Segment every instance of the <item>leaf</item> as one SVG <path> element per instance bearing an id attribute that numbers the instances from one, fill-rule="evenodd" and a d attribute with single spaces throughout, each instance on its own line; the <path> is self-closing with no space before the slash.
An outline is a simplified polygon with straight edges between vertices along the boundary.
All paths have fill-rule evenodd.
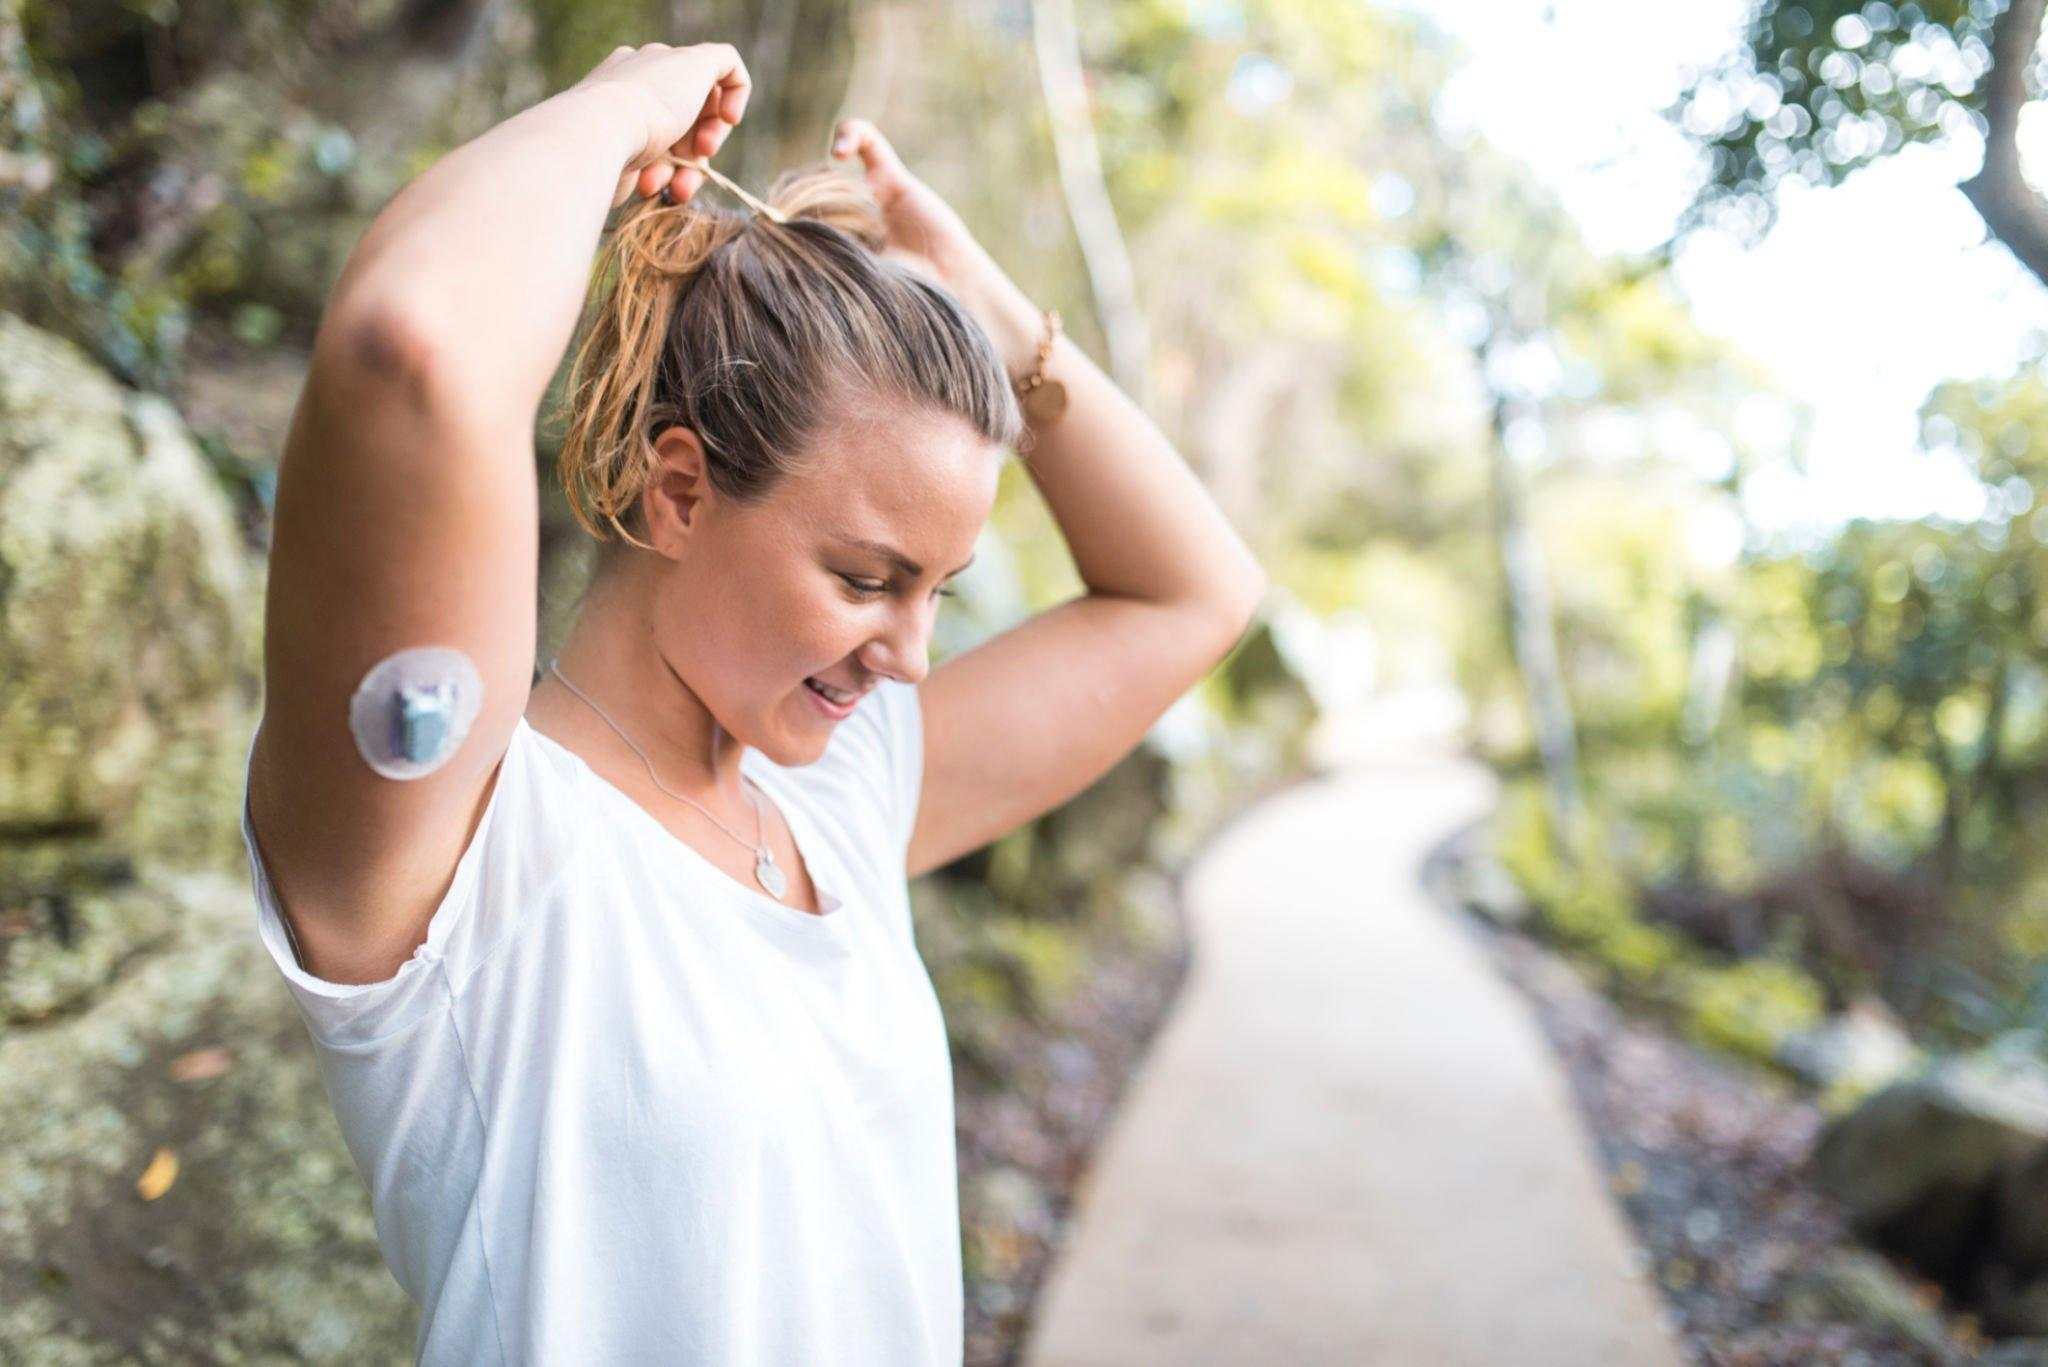
<path id="1" fill-rule="evenodd" d="M 167 1192 L 175 1181 L 179 1170 L 179 1161 L 175 1152 L 168 1148 L 158 1148 L 144 1173 L 137 1179 L 136 1188 L 144 1200 L 155 1200 Z"/>
<path id="2" fill-rule="evenodd" d="M 183 1083 L 195 1082 L 220 1076 L 231 1068 L 234 1059 L 230 1050 L 220 1047 L 208 1047 L 189 1051 L 176 1057 L 170 1064 L 168 1070 L 173 1080 Z"/>

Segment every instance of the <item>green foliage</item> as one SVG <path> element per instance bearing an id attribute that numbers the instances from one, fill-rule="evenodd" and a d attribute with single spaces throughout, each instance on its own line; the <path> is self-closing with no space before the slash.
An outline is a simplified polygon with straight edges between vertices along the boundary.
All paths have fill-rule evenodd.
<path id="1" fill-rule="evenodd" d="M 1549 571 L 1561 664 L 1577 722 L 1582 783 L 1604 848 L 1638 888 L 1673 887 L 1759 927 L 1747 953 L 1772 944 L 1836 991 L 1876 987 L 1918 1028 L 1965 1028 L 1983 1013 L 1954 1002 L 1945 965 L 1973 965 L 1991 995 L 2024 992 L 2027 968 L 2048 949 L 2038 890 L 2048 886 L 2048 858 L 2025 835 L 2048 792 L 2048 640 L 2048 521 L 2035 492 L 2048 486 L 2048 371 L 2038 350 L 2009 374 L 1939 386 L 1921 408 L 1927 458 L 1956 464 L 1979 479 L 1984 511 L 1972 521 L 1858 522 L 1803 546 L 1750 545 L 1731 563 L 1695 558 L 1687 543 L 1715 497 L 1560 461 L 1540 471 L 1533 510 Z M 1519 699 L 1512 657 L 1472 638 L 1463 667 L 1475 697 Z M 1553 898 L 1578 937 L 1600 940 L 1601 898 L 1580 888 Z M 1527 761 L 1526 729 L 1495 753 L 1509 765 Z"/>
<path id="2" fill-rule="evenodd" d="M 1936 142 L 1974 125 L 1980 129 L 1993 22 L 2004 6 L 1995 0 L 1919 0 L 1897 5 L 1879 0 L 1779 0 L 1753 6 L 1742 47 L 1697 78 L 1666 113 L 1709 149 L 1709 178 L 1680 229 L 1708 220 L 1731 232 L 1759 237 L 1775 222 L 1777 187 L 1789 177 L 1820 186 L 1835 186 L 1856 170 L 1913 143 Z"/>
<path id="3" fill-rule="evenodd" d="M 1496 853 L 1536 910 L 1542 928 L 1565 946 L 1579 952 L 1631 989 L 1650 994 L 1686 953 L 1682 941 L 1665 929 L 1645 924 L 1638 915 L 1634 895 L 1625 875 L 1599 840 L 1589 840 L 1573 862 L 1562 859 L 1556 847 L 1540 784 L 1530 779 L 1508 784 L 1494 822 Z"/>
<path id="4" fill-rule="evenodd" d="M 1146 1 L 1084 12 L 1082 41 L 1090 66 L 1102 73 L 1095 112 L 1106 180 L 1147 298 L 1162 412 L 1175 417 L 1190 459 L 1216 486 L 1257 487 L 1261 551 L 1309 541 L 1352 552 L 1388 536 L 1425 538 L 1438 527 L 1469 534 L 1477 489 L 1468 463 L 1441 441 L 1443 369 L 1430 352 L 1431 321 L 1388 286 L 1388 278 L 1414 266 L 1420 217 L 1404 149 L 1421 144 L 1441 58 L 1408 23 L 1368 6 L 1303 6 L 1262 0 L 1237 7 L 1187 6 Z"/>
<path id="5" fill-rule="evenodd" d="M 1540 784 L 1527 778 L 1508 785 L 1495 819 L 1494 850 L 1529 899 L 1542 932 L 1593 966 L 1617 994 L 1645 1009 L 1664 1012 L 1702 1044 L 1764 1063 L 1775 1062 L 1777 1046 L 1789 1033 L 1811 1027 L 1824 1015 L 1826 995 L 1820 983 L 1799 964 L 1773 957 L 1718 963 L 1672 929 L 1643 921 L 1636 886 L 1599 835 L 1589 839 L 1574 861 L 1562 860 L 1555 846 Z"/>
<path id="6" fill-rule="evenodd" d="M 1698 1042 L 1764 1063 L 1775 1062 L 1778 1047 L 1788 1035 L 1816 1026 L 1825 1014 L 1824 992 L 1808 973 L 1792 963 L 1766 958 L 1718 966 L 1692 966 L 1682 976 L 1688 1028 Z"/>
<path id="7" fill-rule="evenodd" d="M 702 41 L 672 34 L 666 8 L 646 0 L 529 0 L 528 6 L 538 26 L 540 55 L 549 90 L 560 90 L 576 82 L 621 44 L 637 45 L 650 41 Z"/>

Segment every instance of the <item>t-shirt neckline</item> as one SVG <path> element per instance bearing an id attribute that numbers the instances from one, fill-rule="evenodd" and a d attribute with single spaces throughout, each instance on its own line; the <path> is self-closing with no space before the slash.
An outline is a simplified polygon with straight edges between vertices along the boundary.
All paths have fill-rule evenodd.
<path id="1" fill-rule="evenodd" d="M 573 760 L 579 774 L 593 782 L 630 810 L 667 845 L 677 849 L 705 874 L 715 877 L 743 902 L 782 923 L 814 923 L 819 934 L 829 933 L 846 920 L 844 899 L 828 889 L 828 880 L 836 884 L 836 874 L 822 875 L 818 853 L 824 843 L 815 837 L 808 814 L 781 789 L 779 781 L 763 782 L 757 766 L 748 765 L 760 752 L 750 750 L 741 757 L 742 773 L 771 795 L 791 832 L 792 840 L 820 898 L 823 914 L 816 914 L 778 900 L 732 876 L 689 843 L 679 838 L 629 794 L 594 769 L 580 754 L 536 729 L 522 714 L 517 723 Z"/>

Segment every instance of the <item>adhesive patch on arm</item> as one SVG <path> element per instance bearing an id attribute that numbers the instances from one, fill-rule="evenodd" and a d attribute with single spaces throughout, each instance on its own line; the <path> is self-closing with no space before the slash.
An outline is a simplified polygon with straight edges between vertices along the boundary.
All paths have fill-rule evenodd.
<path id="1" fill-rule="evenodd" d="M 349 722 L 358 750 L 376 773 L 395 780 L 417 779 L 435 771 L 459 748 L 481 706 L 482 680 L 471 660 L 460 651 L 439 645 L 404 649 L 383 659 L 368 671 L 350 700 Z"/>

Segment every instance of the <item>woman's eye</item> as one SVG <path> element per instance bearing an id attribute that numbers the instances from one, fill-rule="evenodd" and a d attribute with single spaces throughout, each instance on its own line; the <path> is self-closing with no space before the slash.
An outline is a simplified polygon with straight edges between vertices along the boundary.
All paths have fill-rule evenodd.
<path id="1" fill-rule="evenodd" d="M 861 595 L 871 597 L 883 593 L 887 587 L 886 583 L 874 583 L 841 574 L 841 578 L 848 586 Z M 956 590 L 942 587 L 934 590 L 936 596 L 947 597 L 956 596 Z"/>

